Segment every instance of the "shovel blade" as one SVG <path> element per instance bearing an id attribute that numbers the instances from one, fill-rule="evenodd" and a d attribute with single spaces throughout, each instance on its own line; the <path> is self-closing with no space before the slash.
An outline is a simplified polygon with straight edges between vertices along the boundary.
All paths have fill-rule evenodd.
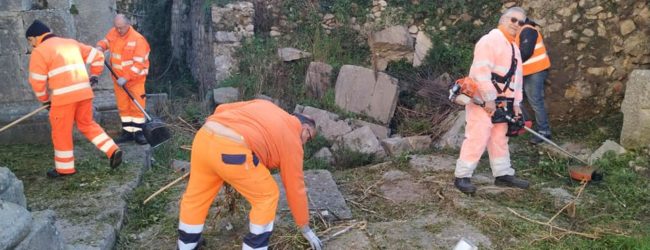
<path id="1" fill-rule="evenodd" d="M 169 130 L 164 123 L 154 120 L 144 124 L 143 131 L 145 137 L 147 141 L 151 147 L 156 147 L 170 139 L 171 135 Z"/>

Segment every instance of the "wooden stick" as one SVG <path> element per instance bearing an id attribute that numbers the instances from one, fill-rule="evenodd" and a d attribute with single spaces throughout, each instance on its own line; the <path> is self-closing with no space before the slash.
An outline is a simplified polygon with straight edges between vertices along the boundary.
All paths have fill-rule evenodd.
<path id="1" fill-rule="evenodd" d="M 581 187 L 578 192 L 578 193 L 574 199 L 568 203 L 561 209 L 550 219 L 545 223 L 550 224 L 563 210 L 567 209 L 570 205 L 574 204 L 575 206 L 576 202 L 584 190 L 588 182 L 584 181 L 583 185 Z"/>
<path id="2" fill-rule="evenodd" d="M 527 221 L 537 224 L 545 226 L 548 226 L 552 228 L 569 234 L 573 234 L 581 236 L 592 239 L 599 239 L 599 237 L 595 235 L 579 232 L 577 232 L 566 229 L 550 224 L 531 219 L 528 218 L 518 213 L 512 209 L 508 207 L 507 209 L 512 213 L 521 218 Z"/>
<path id="3" fill-rule="evenodd" d="M 9 128 L 26 119 L 45 109 L 50 107 L 50 105 L 44 105 L 46 106 L 42 106 L 35 110 L 12 122 L 1 128 L 0 131 L 1 132 Z"/>
<path id="4" fill-rule="evenodd" d="M 154 197 L 158 195 L 167 189 L 179 182 L 190 175 L 189 171 L 182 176 L 173 181 L 160 189 L 143 201 L 143 204 L 145 204 Z"/>

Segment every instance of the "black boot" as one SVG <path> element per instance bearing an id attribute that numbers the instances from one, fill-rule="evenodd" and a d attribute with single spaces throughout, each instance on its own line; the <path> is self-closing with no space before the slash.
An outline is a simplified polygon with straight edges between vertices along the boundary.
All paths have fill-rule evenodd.
<path id="1" fill-rule="evenodd" d="M 457 189 L 458 189 L 462 192 L 467 194 L 471 194 L 476 192 L 476 188 L 471 182 L 471 178 L 465 177 L 467 178 L 455 178 L 454 184 Z"/>
<path id="2" fill-rule="evenodd" d="M 128 142 L 134 140 L 134 138 L 133 133 L 129 132 L 125 130 L 122 130 L 122 134 L 117 138 L 113 141 L 115 141 L 115 143 L 123 143 Z"/>
<path id="3" fill-rule="evenodd" d="M 57 169 L 52 168 L 47 171 L 47 176 L 51 178 L 57 178 L 61 177 L 68 176 L 76 174 L 76 171 L 75 173 L 67 174 L 58 173 L 56 170 Z"/>
<path id="4" fill-rule="evenodd" d="M 122 162 L 122 151 L 119 149 L 118 149 L 111 155 L 110 160 L 110 167 L 113 169 L 117 168 Z"/>
<path id="5" fill-rule="evenodd" d="M 134 133 L 134 139 L 136 143 L 140 145 L 144 145 L 148 143 L 142 131 L 138 131 Z"/>
<path id="6" fill-rule="evenodd" d="M 529 186 L 529 182 L 525 180 L 517 178 L 512 175 L 502 175 L 504 176 L 499 176 L 495 178 L 494 184 L 497 186 L 514 187 L 523 189 L 527 189 Z"/>

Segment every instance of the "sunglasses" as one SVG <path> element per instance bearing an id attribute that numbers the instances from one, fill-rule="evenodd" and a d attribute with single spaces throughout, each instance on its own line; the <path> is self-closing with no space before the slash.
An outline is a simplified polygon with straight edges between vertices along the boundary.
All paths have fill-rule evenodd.
<path id="1" fill-rule="evenodd" d="M 511 17 L 510 20 L 513 23 L 515 23 L 519 25 L 520 26 L 522 26 L 526 23 L 525 22 L 524 20 L 520 20 L 514 17 Z"/>

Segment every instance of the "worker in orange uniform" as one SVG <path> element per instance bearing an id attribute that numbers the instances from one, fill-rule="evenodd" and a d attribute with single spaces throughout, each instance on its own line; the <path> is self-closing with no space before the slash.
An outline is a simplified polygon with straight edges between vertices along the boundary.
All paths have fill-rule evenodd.
<path id="1" fill-rule="evenodd" d="M 471 182 L 471 177 L 486 147 L 488 151 L 492 173 L 495 178 L 495 185 L 515 187 L 524 189 L 528 187 L 529 183 L 514 176 L 515 171 L 511 165 L 508 144 L 508 122 L 503 119 L 496 119 L 497 107 L 507 107 L 512 116 L 519 116 L 521 112 L 520 104 L 523 98 L 522 89 L 522 73 L 521 58 L 514 39 L 526 16 L 524 10 L 518 7 L 511 7 L 500 18 L 498 29 L 494 29 L 480 39 L 475 46 L 474 56 L 469 75 L 477 85 L 480 99 L 485 103 L 484 107 L 472 103 L 466 104 L 466 128 L 465 136 L 456 165 L 454 185 L 461 191 L 465 193 L 474 193 L 477 189 Z"/>
<path id="2" fill-rule="evenodd" d="M 122 86 L 126 87 L 141 106 L 145 108 L 145 82 L 149 67 L 149 58 L 150 48 L 148 43 L 145 38 L 132 27 L 129 20 L 123 14 L 118 14 L 114 20 L 114 28 L 111 28 L 104 38 L 97 43 L 97 49 L 103 52 L 107 50 L 111 52 L 110 59 L 110 63 L 113 69 L 119 78 L 113 78 L 116 101 L 122 124 L 122 133 L 116 140 L 117 144 L 134 140 L 141 145 L 148 143 L 142 131 L 145 120 L 145 116 L 137 107 L 122 88 Z"/>
<path id="3" fill-rule="evenodd" d="M 219 105 L 196 135 L 192 146 L 190 179 L 180 204 L 179 233 L 178 248 L 182 250 L 196 249 L 209 208 L 224 182 L 228 183 L 251 203 L 249 231 L 243 241 L 242 249 L 267 249 L 273 226 L 279 195 L 278 186 L 269 172 L 269 168 L 278 168 L 285 188 L 289 205 L 296 224 L 314 249 L 321 249 L 321 242 L 309 226 L 309 219 L 307 197 L 303 174 L 303 144 L 314 137 L 316 133 L 314 120 L 301 114 L 291 115 L 269 101 L 263 100 L 248 101 Z"/>
<path id="4" fill-rule="evenodd" d="M 39 101 L 50 106 L 49 117 L 52 129 L 52 140 L 54 148 L 54 158 L 55 168 L 47 171 L 47 176 L 54 178 L 69 175 L 75 174 L 72 129 L 75 122 L 79 131 L 110 158 L 110 167 L 115 168 L 122 163 L 122 152 L 115 143 L 93 119 L 93 110 L 92 101 L 94 96 L 91 86 L 97 83 L 98 77 L 102 72 L 104 56 L 94 48 L 72 39 L 61 38 L 51 33 L 50 29 L 39 20 L 35 20 L 26 31 L 26 37 L 33 48 L 29 65 L 29 81 Z M 89 78 L 85 68 L 85 64 L 90 64 L 91 77 Z"/>
<path id="5" fill-rule="evenodd" d="M 521 28 L 515 40 L 519 46 L 523 63 L 523 85 L 525 96 L 534 112 L 535 116 L 536 129 L 538 133 L 551 140 L 551 132 L 544 101 L 544 85 L 551 63 L 547 53 L 539 27 L 535 22 L 527 18 L 525 23 Z M 530 141 L 533 144 L 543 143 L 545 141 L 537 136 L 533 136 Z"/>

